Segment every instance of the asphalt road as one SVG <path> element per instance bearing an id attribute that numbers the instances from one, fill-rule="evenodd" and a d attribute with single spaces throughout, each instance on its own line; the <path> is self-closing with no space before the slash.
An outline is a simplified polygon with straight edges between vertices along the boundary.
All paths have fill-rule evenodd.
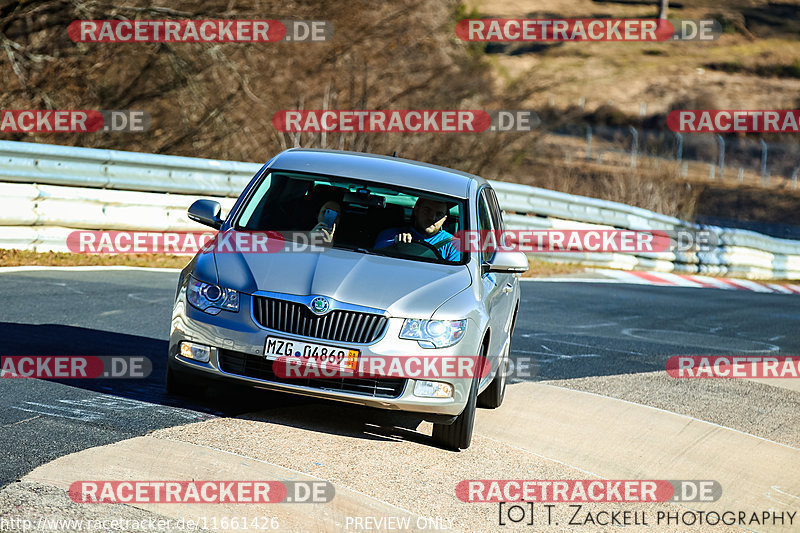
<path id="1" fill-rule="evenodd" d="M 232 416 L 268 406 L 296 406 L 313 400 L 283 394 L 215 388 L 203 399 L 187 401 L 165 396 L 163 387 L 169 320 L 177 273 L 141 271 L 36 271 L 28 272 L 0 272 L 0 321 L 1 355 L 97 355 L 148 356 L 154 364 L 153 372 L 146 380 L 67 380 L 0 379 L 0 486 L 7 485 L 39 465 L 72 452 L 141 435 L 149 431 L 218 416 Z M 792 295 L 634 285 L 527 282 L 523 284 L 523 302 L 513 345 L 512 360 L 525 371 L 516 373 L 512 380 L 549 380 L 661 371 L 668 356 L 682 354 L 800 354 L 800 332 L 793 326 L 800 317 L 800 298 Z"/>

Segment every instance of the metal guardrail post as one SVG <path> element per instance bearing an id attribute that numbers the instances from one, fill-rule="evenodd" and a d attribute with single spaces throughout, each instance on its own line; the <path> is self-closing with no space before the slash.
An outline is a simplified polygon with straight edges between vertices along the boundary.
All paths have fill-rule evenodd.
<path id="1" fill-rule="evenodd" d="M 717 134 L 716 136 L 719 143 L 720 148 L 718 161 L 719 171 L 719 175 L 720 181 L 724 177 L 725 159 L 725 140 L 721 135 Z"/>
<path id="2" fill-rule="evenodd" d="M 683 149 L 683 135 L 678 132 L 673 132 L 677 139 L 676 156 L 676 161 L 679 165 L 682 161 Z"/>
<path id="3" fill-rule="evenodd" d="M 637 129 L 633 126 L 629 126 L 629 129 L 633 137 L 632 149 L 631 154 L 631 167 L 637 167 L 637 158 L 639 146 L 639 134 Z"/>
<path id="4" fill-rule="evenodd" d="M 767 163 L 768 147 L 766 142 L 762 138 L 760 140 L 762 147 L 761 172 L 761 177 L 762 185 L 764 185 L 767 178 Z"/>

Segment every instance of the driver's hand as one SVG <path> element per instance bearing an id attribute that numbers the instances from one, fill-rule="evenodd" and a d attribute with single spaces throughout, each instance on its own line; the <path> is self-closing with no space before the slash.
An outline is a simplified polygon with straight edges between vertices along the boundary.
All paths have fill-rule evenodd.
<path id="1" fill-rule="evenodd" d="M 400 233 L 394 238 L 394 242 L 397 243 L 411 243 L 413 239 L 412 235 L 409 233 Z"/>

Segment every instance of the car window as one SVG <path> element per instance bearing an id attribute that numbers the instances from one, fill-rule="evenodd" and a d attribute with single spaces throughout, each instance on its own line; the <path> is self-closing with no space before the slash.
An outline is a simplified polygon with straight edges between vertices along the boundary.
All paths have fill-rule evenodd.
<path id="1" fill-rule="evenodd" d="M 494 228 L 499 231 L 503 231 L 505 228 L 501 210 L 494 190 L 488 187 L 483 190 L 486 192 L 491 214 L 491 216 Z"/>
<path id="2" fill-rule="evenodd" d="M 495 228 L 492 220 L 491 211 L 487 199 L 486 188 L 482 189 L 478 199 L 478 228 L 480 232 L 481 242 L 483 242 L 488 232 L 492 232 Z M 481 261 L 491 261 L 494 257 L 494 251 L 487 254 L 482 251 L 481 254 Z"/>

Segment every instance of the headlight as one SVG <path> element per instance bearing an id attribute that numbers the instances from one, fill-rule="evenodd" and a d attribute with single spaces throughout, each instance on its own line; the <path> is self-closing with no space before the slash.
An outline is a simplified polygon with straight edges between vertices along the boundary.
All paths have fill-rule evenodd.
<path id="1" fill-rule="evenodd" d="M 426 348 L 441 348 L 451 346 L 457 343 L 463 336 L 466 329 L 466 320 L 452 320 L 448 321 L 438 320 L 406 319 L 401 330 L 399 337 L 403 339 L 418 340 L 421 347 Z"/>
<path id="2" fill-rule="evenodd" d="M 202 282 L 190 276 L 187 288 L 187 298 L 190 304 L 204 312 L 215 315 L 219 313 L 222 309 L 234 312 L 238 312 L 239 308 L 239 294 L 237 291 Z"/>

